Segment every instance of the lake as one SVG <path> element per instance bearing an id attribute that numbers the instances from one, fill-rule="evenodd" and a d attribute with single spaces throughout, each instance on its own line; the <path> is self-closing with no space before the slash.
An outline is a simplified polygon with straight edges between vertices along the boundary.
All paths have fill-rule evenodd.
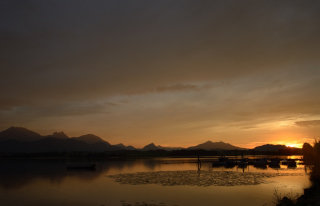
<path id="1" fill-rule="evenodd" d="M 303 193 L 303 189 L 309 186 L 308 172 L 303 165 L 299 165 L 295 168 L 289 168 L 285 165 L 281 165 L 280 168 L 258 168 L 251 165 L 241 168 L 237 166 L 231 167 L 212 167 L 212 161 L 218 157 L 201 158 L 201 169 L 198 171 L 197 158 L 159 158 L 137 159 L 121 159 L 117 158 L 105 160 L 99 160 L 23 159 L 0 160 L 0 205 L 6 206 L 27 205 L 55 205 L 100 206 L 105 205 L 126 206 L 130 205 L 171 206 L 189 206 L 200 205 L 204 206 L 235 205 L 254 206 L 273 205 L 272 200 L 275 189 L 281 194 L 294 193 Z M 66 163 L 97 163 L 96 170 L 70 170 L 66 168 Z"/>

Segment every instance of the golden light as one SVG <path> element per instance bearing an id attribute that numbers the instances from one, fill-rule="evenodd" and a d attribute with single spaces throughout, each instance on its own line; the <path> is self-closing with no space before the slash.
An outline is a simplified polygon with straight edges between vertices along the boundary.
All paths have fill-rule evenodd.
<path id="1" fill-rule="evenodd" d="M 301 144 L 287 144 L 284 146 L 291 147 L 301 148 Z"/>
<path id="2" fill-rule="evenodd" d="M 303 144 L 303 143 L 300 142 L 300 143 L 297 141 L 275 141 L 268 143 L 270 144 L 281 145 L 285 145 L 287 147 L 302 148 Z"/>

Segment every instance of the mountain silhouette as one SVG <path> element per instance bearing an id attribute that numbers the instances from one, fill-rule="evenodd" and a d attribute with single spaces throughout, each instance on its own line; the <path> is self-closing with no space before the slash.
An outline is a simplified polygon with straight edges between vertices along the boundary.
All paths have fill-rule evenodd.
<path id="1" fill-rule="evenodd" d="M 158 145 L 157 148 L 160 149 L 169 151 L 178 150 L 184 149 L 185 148 L 179 147 L 164 147 L 160 145 Z"/>
<path id="2" fill-rule="evenodd" d="M 8 129 L 1 132 L 0 133 L 0 141 L 12 140 L 21 141 L 34 141 L 39 140 L 44 138 L 44 137 L 37 133 L 29 130 L 25 128 L 19 127 L 13 127 L 13 126 L 9 128 Z"/>
<path id="3" fill-rule="evenodd" d="M 127 150 L 138 150 L 136 148 L 131 145 L 128 145 L 127 148 Z"/>
<path id="4" fill-rule="evenodd" d="M 128 146 L 126 146 L 121 143 L 119 144 L 113 145 L 119 147 L 125 150 L 135 150 L 137 149 L 130 145 Z"/>
<path id="5" fill-rule="evenodd" d="M 0 132 L 0 152 L 17 152 L 22 153 L 51 152 L 61 152 L 84 151 L 88 151 L 101 152 L 105 151 L 128 150 L 137 150 L 137 149 L 132 146 L 126 146 L 121 143 L 116 145 L 112 145 L 98 136 L 91 134 L 84 135 L 77 137 L 70 138 L 63 132 L 55 132 L 51 135 L 43 136 L 37 133 L 22 127 L 11 127 L 6 130 Z M 247 150 L 244 148 L 240 148 L 224 142 L 215 142 L 207 141 L 207 142 L 187 148 L 187 150 L 200 150 L 198 149 L 207 150 Z M 157 146 L 153 143 L 151 143 L 139 150 L 141 151 L 158 150 L 160 149 L 169 151 L 186 149 L 179 147 L 163 147 L 159 145 Z M 256 147 L 253 150 L 262 151 L 276 151 L 288 148 L 284 145 L 277 145 L 268 144 Z"/>
<path id="6" fill-rule="evenodd" d="M 121 143 L 114 145 L 117 146 L 123 149 L 126 149 L 127 147 Z"/>
<path id="7" fill-rule="evenodd" d="M 43 136 L 39 134 L 24 128 L 20 127 L 11 127 L 8 129 L 0 132 L 0 152 L 20 152 L 26 153 L 49 152 L 58 152 L 89 151 L 100 152 L 107 151 L 124 150 L 117 146 L 110 145 L 108 142 L 95 135 L 90 134 L 81 136 L 80 137 L 70 138 L 62 132 L 56 132 L 51 135 Z"/>
<path id="8" fill-rule="evenodd" d="M 207 142 L 200 144 L 196 146 L 193 146 L 186 149 L 191 150 L 197 150 L 201 149 L 206 150 L 247 150 L 244 148 L 242 148 L 234 146 L 228 143 L 225 143 L 221 141 L 219 142 L 215 142 L 207 141 Z"/>
<path id="9" fill-rule="evenodd" d="M 147 145 L 141 149 L 143 151 L 156 150 L 160 149 L 153 143 L 151 143 Z"/>
<path id="10" fill-rule="evenodd" d="M 49 137 L 43 139 L 31 142 L 22 142 L 14 140 L 5 141 L 0 144 L 0 152 L 16 152 L 31 153 L 54 152 L 79 152 L 86 151 L 97 152 L 110 151 L 121 150 L 121 148 L 103 143 L 104 142 L 90 144 L 70 138 L 68 139 L 61 139 Z"/>
<path id="11" fill-rule="evenodd" d="M 105 141 L 99 137 L 95 135 L 91 134 L 86 134 L 88 135 L 84 135 L 79 137 L 75 137 L 71 138 L 79 141 L 82 141 L 89 144 L 100 143 L 101 143 L 101 142 L 106 144 L 109 145 L 111 145 L 106 141 Z"/>
<path id="12" fill-rule="evenodd" d="M 279 145 L 267 144 L 265 145 L 259 146 L 254 148 L 254 150 L 263 151 L 277 151 L 282 149 L 286 149 L 287 147 L 284 145 Z"/>
<path id="13" fill-rule="evenodd" d="M 46 136 L 48 137 L 51 137 L 61 139 L 69 139 L 69 138 L 63 131 L 61 132 L 55 132 L 51 135 Z"/>

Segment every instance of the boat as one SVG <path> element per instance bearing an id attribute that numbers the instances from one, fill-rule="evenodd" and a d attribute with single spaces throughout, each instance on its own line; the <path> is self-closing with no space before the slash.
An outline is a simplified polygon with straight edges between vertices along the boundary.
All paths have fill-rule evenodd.
<path id="1" fill-rule="evenodd" d="M 290 167 L 297 167 L 296 161 L 294 160 L 289 159 L 288 161 L 287 159 L 287 166 Z"/>
<path id="2" fill-rule="evenodd" d="M 240 166 L 247 166 L 248 165 L 248 161 L 247 163 L 246 159 L 242 159 L 236 163 Z"/>
<path id="3" fill-rule="evenodd" d="M 221 156 L 223 157 L 219 157 L 218 160 L 219 161 L 213 161 L 212 164 L 213 167 L 218 166 L 224 166 L 228 165 L 228 166 L 232 165 L 233 161 L 229 160 L 227 157 Z"/>
<path id="4" fill-rule="evenodd" d="M 258 159 L 254 162 L 254 166 L 266 166 L 267 164 L 267 160 L 265 159 Z"/>
<path id="5" fill-rule="evenodd" d="M 95 163 L 68 163 L 67 165 L 67 169 L 87 169 L 94 170 L 96 169 L 96 165 L 98 164 Z"/>
<path id="6" fill-rule="evenodd" d="M 287 165 L 288 160 L 286 159 L 285 159 L 281 161 L 282 166 L 283 165 Z"/>
<path id="7" fill-rule="evenodd" d="M 254 159 L 249 159 L 247 161 L 249 166 L 250 165 L 254 165 L 254 164 L 256 160 Z"/>
<path id="8" fill-rule="evenodd" d="M 267 165 L 265 164 L 263 165 L 252 165 L 256 168 L 261 169 L 267 169 Z"/>
<path id="9" fill-rule="evenodd" d="M 280 169 L 280 167 L 281 169 L 280 164 L 276 165 L 269 165 L 269 168 L 276 169 Z"/>
<path id="10" fill-rule="evenodd" d="M 269 163 L 269 167 L 272 167 L 277 168 L 279 166 L 280 168 L 280 159 L 274 158 L 275 159 L 271 159 Z"/>
<path id="11" fill-rule="evenodd" d="M 253 166 L 256 168 L 263 169 L 267 169 L 267 160 L 265 159 L 256 159 Z"/>

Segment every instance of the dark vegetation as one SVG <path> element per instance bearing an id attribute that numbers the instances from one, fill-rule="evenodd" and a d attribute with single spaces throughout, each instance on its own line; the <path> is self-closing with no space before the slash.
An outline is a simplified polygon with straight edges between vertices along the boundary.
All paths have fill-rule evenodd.
<path id="1" fill-rule="evenodd" d="M 311 186 L 308 188 L 304 189 L 304 194 L 300 196 L 295 196 L 291 194 L 286 195 L 282 198 L 280 193 L 279 195 L 276 191 L 274 197 L 274 202 L 276 206 L 311 206 L 320 205 L 320 142 L 316 140 L 313 147 L 309 144 L 305 142 L 302 149 L 304 157 L 304 162 L 306 166 L 312 168 L 312 172 L 310 174 L 310 178 Z"/>
<path id="2" fill-rule="evenodd" d="M 302 155 L 302 149 L 294 148 L 288 148 L 284 150 L 274 151 L 266 151 L 244 150 L 202 150 L 204 149 L 196 150 L 190 150 L 184 149 L 168 151 L 166 150 L 150 150 L 146 151 L 138 150 L 126 150 L 104 151 L 97 151 L 99 152 L 91 151 L 67 151 L 35 152 L 0 152 L 0 158 L 100 158 L 123 157 L 127 157 L 131 158 L 136 157 L 195 157 L 199 155 L 202 156 L 236 156 L 240 157 L 242 155 L 275 155 L 273 156 L 282 155 Z"/>

